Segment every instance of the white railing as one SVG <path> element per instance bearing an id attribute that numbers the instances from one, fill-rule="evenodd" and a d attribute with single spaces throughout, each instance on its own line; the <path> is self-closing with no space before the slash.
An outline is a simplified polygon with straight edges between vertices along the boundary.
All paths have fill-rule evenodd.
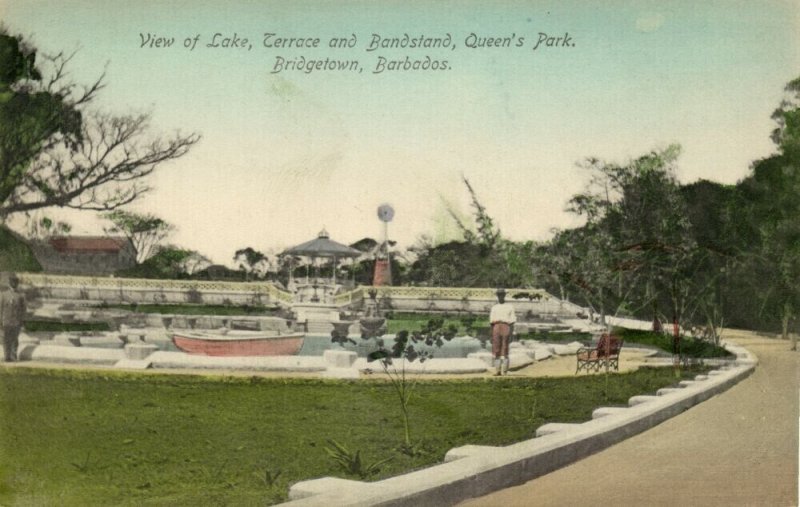
<path id="1" fill-rule="evenodd" d="M 267 296 L 269 301 L 287 306 L 291 305 L 295 299 L 293 293 L 281 289 L 270 282 L 245 282 L 125 278 L 59 275 L 39 273 L 20 273 L 20 280 L 24 285 L 44 289 L 49 297 L 72 299 L 149 301 L 182 302 L 191 301 L 192 292 L 201 293 L 204 302 L 223 301 L 249 301 L 252 297 Z M 335 295 L 331 298 L 335 305 L 342 307 L 357 304 L 368 298 L 370 292 L 375 291 L 378 299 L 382 301 L 391 301 L 394 308 L 413 311 L 430 310 L 440 310 L 487 311 L 496 299 L 496 288 L 377 286 L 359 286 L 353 290 Z M 522 310 L 528 308 L 535 312 L 556 313 L 574 312 L 574 309 L 565 307 L 568 303 L 558 300 L 542 289 L 507 289 L 507 300 Z"/>
<path id="2" fill-rule="evenodd" d="M 219 281 L 188 280 L 152 279 L 99 277 L 60 275 L 37 273 L 19 273 L 21 283 L 35 287 L 61 287 L 81 289 L 91 288 L 119 290 L 144 290 L 161 291 L 165 290 L 211 292 L 231 292 L 264 294 L 282 303 L 292 303 L 292 294 L 280 289 L 270 282 L 241 282 Z"/>

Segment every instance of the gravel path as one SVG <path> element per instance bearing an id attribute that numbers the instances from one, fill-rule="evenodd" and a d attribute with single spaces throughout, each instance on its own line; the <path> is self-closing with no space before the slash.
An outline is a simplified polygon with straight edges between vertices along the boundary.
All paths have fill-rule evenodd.
<path id="1" fill-rule="evenodd" d="M 574 464 L 524 484 L 465 502 L 462 506 L 590 506 L 603 505 L 626 506 L 798 506 L 798 435 L 800 395 L 800 352 L 790 352 L 788 342 L 758 336 L 752 333 L 730 330 L 722 337 L 747 348 L 759 358 L 759 365 L 751 376 L 729 390 L 652 429 Z"/>

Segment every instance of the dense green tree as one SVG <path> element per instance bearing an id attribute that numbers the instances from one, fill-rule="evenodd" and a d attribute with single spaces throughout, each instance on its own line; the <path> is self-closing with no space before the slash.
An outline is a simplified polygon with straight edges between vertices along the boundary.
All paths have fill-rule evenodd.
<path id="1" fill-rule="evenodd" d="M 694 296 L 692 292 L 692 273 L 696 266 L 698 250 L 692 236 L 685 203 L 674 173 L 674 166 L 680 150 L 676 144 L 666 149 L 645 154 L 622 165 L 589 158 L 584 165 L 592 174 L 587 190 L 571 199 L 568 210 L 585 217 L 587 222 L 578 244 L 581 255 L 573 265 L 581 282 L 578 286 L 586 298 L 593 301 L 602 313 L 610 300 L 617 307 L 635 313 L 652 304 L 654 319 L 658 317 L 658 302 L 664 299 L 668 302 L 677 337 L 678 326 Z M 584 255 L 595 259 L 583 259 Z"/>
<path id="2" fill-rule="evenodd" d="M 594 223 L 589 223 L 582 227 L 558 232 L 551 243 L 550 255 L 555 257 L 548 262 L 553 268 L 563 270 L 554 275 L 579 295 L 576 301 L 587 306 L 598 315 L 602 324 L 606 322 L 605 316 L 632 312 L 628 306 L 637 275 L 636 270 L 625 265 L 612 237 L 607 230 Z"/>
<path id="3" fill-rule="evenodd" d="M 753 288 L 762 309 L 772 308 L 779 319 L 783 337 L 788 337 L 790 327 L 800 306 L 800 287 L 797 282 L 800 278 L 800 77 L 788 83 L 785 90 L 786 96 L 773 114 L 777 126 L 772 135 L 779 152 L 752 165 L 752 173 L 738 185 L 748 204 L 747 211 L 757 240 L 750 253 L 748 265 L 761 271 L 761 282 Z M 796 350 L 796 341 L 793 339 L 792 348 Z"/>
<path id="4" fill-rule="evenodd" d="M 66 95 L 68 90 L 46 85 L 35 86 L 34 83 L 42 83 L 42 75 L 36 65 L 36 52 L 27 47 L 20 38 L 0 32 L 0 203 L 6 203 L 24 182 L 29 166 L 40 153 L 54 148 L 63 142 L 73 147 L 81 140 L 82 116 L 79 109 L 82 104 L 89 102 L 100 87 L 100 82 L 93 88 L 88 89 L 78 96 Z"/>
<path id="5" fill-rule="evenodd" d="M 175 227 L 160 218 L 150 213 L 139 213 L 123 210 L 116 210 L 101 215 L 114 224 L 105 230 L 109 234 L 121 234 L 130 240 L 135 250 L 137 263 L 142 263 L 156 253 L 158 245 L 174 231 Z"/>
<path id="6" fill-rule="evenodd" d="M 271 267 L 271 263 L 267 255 L 260 251 L 256 250 L 251 247 L 247 247 L 236 251 L 233 259 L 239 269 L 245 272 L 245 276 L 248 280 L 254 275 L 260 278 L 264 277 Z"/>
<path id="7" fill-rule="evenodd" d="M 187 278 L 201 270 L 207 268 L 210 263 L 206 258 L 194 250 L 182 248 L 172 245 L 160 245 L 155 248 L 154 253 L 144 261 L 133 268 L 119 273 L 120 275 L 138 278 L 171 279 L 178 279 Z"/>
<path id="8" fill-rule="evenodd" d="M 12 36 L 0 30 L 0 220 L 5 220 L 10 214 L 54 206 L 90 210 L 111 210 L 131 202 L 149 190 L 143 179 L 163 163 L 182 157 L 200 138 L 196 135 L 149 136 L 149 114 L 115 115 L 89 108 L 104 85 L 104 75 L 85 87 L 70 81 L 68 68 L 71 56 L 63 53 L 43 57 L 19 36 Z"/>

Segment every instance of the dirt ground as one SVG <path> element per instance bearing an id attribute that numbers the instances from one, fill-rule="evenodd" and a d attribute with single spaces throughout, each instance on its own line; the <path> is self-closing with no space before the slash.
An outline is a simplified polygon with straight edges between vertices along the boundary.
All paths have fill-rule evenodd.
<path id="1" fill-rule="evenodd" d="M 459 504 L 465 506 L 592 506 L 600 505 L 629 506 L 798 506 L 798 440 L 800 393 L 800 352 L 791 352 L 789 342 L 756 335 L 748 332 L 729 330 L 722 337 L 745 347 L 758 357 L 759 365 L 752 375 L 727 391 L 643 433 L 583 460 L 527 483 Z"/>

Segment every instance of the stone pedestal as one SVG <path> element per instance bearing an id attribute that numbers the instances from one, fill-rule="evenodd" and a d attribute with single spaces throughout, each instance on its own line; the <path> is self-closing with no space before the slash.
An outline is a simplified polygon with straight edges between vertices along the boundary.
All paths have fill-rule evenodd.
<path id="1" fill-rule="evenodd" d="M 139 343 L 129 344 L 125 346 L 125 354 L 128 359 L 137 360 L 141 360 L 146 358 L 154 352 L 158 351 L 158 347 L 154 345 L 143 343 Z"/>
<path id="2" fill-rule="evenodd" d="M 327 350 L 322 354 L 327 366 L 337 368 L 351 368 L 353 365 L 357 357 L 356 353 L 351 351 L 337 350 Z"/>
<path id="3" fill-rule="evenodd" d="M 326 366 L 326 371 L 321 375 L 325 378 L 354 379 L 359 379 L 359 371 L 353 367 L 357 357 L 356 352 L 341 350 L 325 350 L 323 356 Z"/>

